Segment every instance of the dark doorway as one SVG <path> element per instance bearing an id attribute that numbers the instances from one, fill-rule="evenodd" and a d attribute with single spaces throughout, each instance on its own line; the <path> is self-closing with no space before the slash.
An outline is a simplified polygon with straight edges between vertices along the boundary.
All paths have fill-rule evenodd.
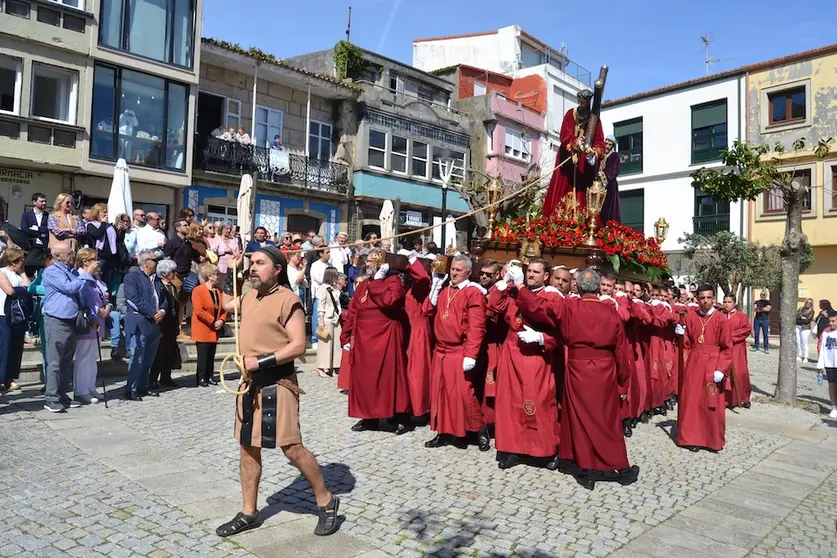
<path id="1" fill-rule="evenodd" d="M 198 101 L 196 134 L 202 137 L 206 137 L 210 135 L 213 130 L 224 123 L 224 107 L 225 101 L 224 97 L 217 96 L 209 93 L 199 92 Z"/>

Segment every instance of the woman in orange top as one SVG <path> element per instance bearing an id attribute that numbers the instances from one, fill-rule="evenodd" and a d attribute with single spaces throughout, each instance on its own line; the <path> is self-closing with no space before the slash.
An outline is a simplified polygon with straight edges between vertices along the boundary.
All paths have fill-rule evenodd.
<path id="1" fill-rule="evenodd" d="M 205 387 L 211 383 L 216 386 L 219 382 L 214 377 L 214 362 L 219 332 L 226 320 L 227 315 L 222 306 L 222 293 L 218 285 L 218 274 L 216 265 L 205 263 L 200 266 L 200 276 L 204 282 L 192 291 L 192 303 L 193 307 L 191 323 L 192 331 L 192 339 L 196 342 L 197 354 L 197 365 L 196 384 Z"/>

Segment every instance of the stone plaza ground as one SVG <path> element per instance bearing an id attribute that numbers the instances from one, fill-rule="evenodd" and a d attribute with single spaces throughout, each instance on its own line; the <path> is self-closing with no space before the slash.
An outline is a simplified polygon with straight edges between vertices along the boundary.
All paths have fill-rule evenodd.
<path id="1" fill-rule="evenodd" d="M 0 556 L 210 557 L 241 556 L 321 558 L 404 556 L 668 556 L 837 556 L 837 421 L 830 421 L 824 413 L 756 401 L 750 410 L 728 411 L 727 446 L 720 454 L 682 451 L 671 442 L 675 413 L 640 426 L 628 443 L 630 461 L 642 467 L 638 483 L 628 487 L 600 483 L 591 493 L 561 473 L 521 466 L 505 471 L 497 469 L 493 454 L 452 448 L 426 450 L 422 444 L 433 435 L 424 427 L 399 437 L 384 433 L 349 431 L 354 421 L 346 416 L 346 397 L 336 390 L 336 379 L 322 380 L 305 364 L 299 381 L 304 390 L 301 419 L 305 444 L 317 455 L 331 490 L 341 496 L 342 530 L 330 538 L 314 537 L 313 493 L 277 450 L 265 452 L 261 500 L 264 527 L 226 541 L 215 536 L 213 529 L 240 509 L 237 445 L 232 437 L 234 397 L 210 388 L 183 387 L 140 402 L 112 401 L 109 410 L 101 404 L 53 416 L 43 410 L 36 386 L 0 398 Z M 773 393 L 779 351 L 750 354 L 755 398 Z M 800 399 L 827 410 L 827 385 L 818 386 L 812 364 L 800 368 Z M 113 378 L 108 390 L 119 394 L 123 384 Z M 182 376 L 180 384 L 193 386 L 194 376 Z"/>

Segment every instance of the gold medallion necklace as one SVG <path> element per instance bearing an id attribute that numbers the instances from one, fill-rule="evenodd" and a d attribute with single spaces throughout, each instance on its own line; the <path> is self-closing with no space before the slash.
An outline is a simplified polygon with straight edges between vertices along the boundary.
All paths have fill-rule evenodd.
<path id="1" fill-rule="evenodd" d="M 698 344 L 703 344 L 705 340 L 704 335 L 705 330 L 707 325 L 711 321 L 715 314 L 714 312 L 710 315 L 709 319 L 705 323 L 699 313 L 698 317 L 701 323 L 701 332 L 697 340 Z"/>
<path id="2" fill-rule="evenodd" d="M 447 298 L 447 303 L 445 311 L 441 317 L 446 320 L 449 318 L 449 311 L 452 300 L 457 296 L 462 289 L 451 285 L 448 289 Z M 452 296 L 451 291 L 456 291 Z"/>

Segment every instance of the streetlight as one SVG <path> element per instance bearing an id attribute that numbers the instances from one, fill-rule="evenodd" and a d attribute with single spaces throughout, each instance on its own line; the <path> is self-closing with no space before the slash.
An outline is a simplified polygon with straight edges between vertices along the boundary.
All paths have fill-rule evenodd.
<path id="1" fill-rule="evenodd" d="M 444 156 L 439 159 L 440 175 L 442 182 L 442 199 L 441 204 L 442 224 L 441 228 L 442 244 L 442 250 L 445 254 L 447 250 L 446 242 L 447 240 L 446 234 L 447 220 L 447 194 L 454 168 L 455 161 L 453 157 L 448 156 Z"/>

